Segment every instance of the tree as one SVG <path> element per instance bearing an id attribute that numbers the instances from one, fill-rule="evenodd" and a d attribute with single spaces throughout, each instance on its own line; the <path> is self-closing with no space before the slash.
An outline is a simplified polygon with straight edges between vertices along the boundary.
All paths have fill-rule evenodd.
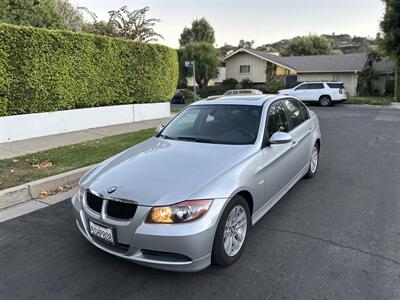
<path id="1" fill-rule="evenodd" d="M 38 27 L 73 30 L 73 31 L 80 31 L 84 23 L 83 18 L 78 9 L 74 8 L 67 0 L 0 0 L 0 22 L 18 25 Z"/>
<path id="2" fill-rule="evenodd" d="M 370 51 L 367 56 L 367 61 L 365 67 L 359 74 L 359 83 L 357 88 L 358 92 L 361 96 L 375 96 L 379 94 L 379 90 L 374 86 L 374 82 L 379 78 L 379 75 L 375 72 L 374 67 L 374 63 L 381 61 L 380 54 L 375 51 Z"/>
<path id="3" fill-rule="evenodd" d="M 183 61 L 194 60 L 196 69 L 196 83 L 199 85 L 200 89 L 207 87 L 210 79 L 217 77 L 218 73 L 218 69 L 219 61 L 218 51 L 211 43 L 203 42 L 192 42 L 183 49 L 182 58 Z"/>
<path id="4" fill-rule="evenodd" d="M 55 1 L 51 0 L 2 0 L 2 8 L 0 12 L 0 22 L 18 25 L 52 28 L 61 28 L 64 26 L 61 18 L 57 12 Z"/>
<path id="5" fill-rule="evenodd" d="M 85 24 L 83 31 L 89 33 L 99 35 L 103 35 L 112 37 L 116 37 L 119 35 L 118 34 L 115 27 L 110 24 L 109 22 L 105 21 L 101 20 L 103 21 L 96 21 L 92 23 Z"/>
<path id="6" fill-rule="evenodd" d="M 224 46 L 220 47 L 219 49 L 221 57 L 224 58 L 227 54 L 236 50 L 238 48 L 236 47 L 225 43 Z"/>
<path id="7" fill-rule="evenodd" d="M 80 31 L 84 28 L 85 24 L 82 13 L 81 14 L 80 8 L 76 8 L 70 4 L 67 0 L 56 0 L 56 9 L 62 20 L 64 28 L 73 31 Z"/>
<path id="8" fill-rule="evenodd" d="M 184 47 L 190 43 L 195 42 L 207 42 L 213 44 L 215 41 L 215 33 L 213 28 L 205 18 L 202 18 L 198 20 L 197 19 L 192 22 L 191 28 L 185 27 L 180 37 L 179 42 L 181 47 Z"/>
<path id="9" fill-rule="evenodd" d="M 250 48 L 250 50 L 253 46 L 255 42 L 253 41 L 255 40 L 250 41 L 246 41 L 243 39 L 242 39 L 239 41 L 238 48 Z"/>
<path id="10" fill-rule="evenodd" d="M 270 47 L 266 45 L 261 45 L 263 46 L 259 46 L 255 49 L 258 51 L 273 53 L 277 53 L 280 52 L 276 49 L 272 47 Z"/>
<path id="11" fill-rule="evenodd" d="M 332 47 L 330 40 L 323 36 L 309 35 L 310 36 L 297 37 L 291 40 L 282 52 L 282 55 L 287 56 L 294 56 L 315 55 L 330 54 Z"/>
<path id="12" fill-rule="evenodd" d="M 385 0 L 386 5 L 385 14 L 381 23 L 381 28 L 383 33 L 381 38 L 379 42 L 380 49 L 387 55 L 395 60 L 396 67 L 395 74 L 395 100 L 400 102 L 400 2 L 396 0 Z"/>
<path id="13" fill-rule="evenodd" d="M 146 15 L 150 7 L 146 7 L 136 10 L 129 11 L 127 7 L 123 6 L 118 10 L 109 11 L 109 18 L 108 22 L 98 21 L 96 15 L 87 10 L 86 10 L 93 19 L 93 23 L 86 27 L 86 31 L 95 34 L 104 35 L 138 41 L 147 42 L 158 41 L 159 38 L 163 38 L 161 34 L 156 33 L 153 28 L 160 20 L 155 18 L 147 19 Z"/>

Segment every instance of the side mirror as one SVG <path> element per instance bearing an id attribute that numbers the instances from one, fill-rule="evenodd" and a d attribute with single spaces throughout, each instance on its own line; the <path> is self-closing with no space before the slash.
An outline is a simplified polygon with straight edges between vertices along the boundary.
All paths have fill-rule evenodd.
<path id="1" fill-rule="evenodd" d="M 271 137 L 269 141 L 271 145 L 272 144 L 284 144 L 289 143 L 292 141 L 292 137 L 287 133 L 283 132 L 275 132 Z"/>
<path id="2" fill-rule="evenodd" d="M 157 126 L 155 130 L 156 134 L 160 133 L 164 128 L 166 126 L 161 124 Z"/>

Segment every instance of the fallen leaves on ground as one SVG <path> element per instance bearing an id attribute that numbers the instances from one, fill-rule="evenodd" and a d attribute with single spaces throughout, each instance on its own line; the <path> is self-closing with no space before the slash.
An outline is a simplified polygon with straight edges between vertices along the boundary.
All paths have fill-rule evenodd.
<path id="1" fill-rule="evenodd" d="M 40 163 L 32 164 L 32 166 L 38 169 L 42 169 L 52 166 L 53 164 L 52 162 L 48 160 L 44 160 L 44 161 Z"/>
<path id="2" fill-rule="evenodd" d="M 64 185 L 57 188 L 58 189 L 50 190 L 42 190 L 40 194 L 41 199 L 42 198 L 46 198 L 50 196 L 56 195 L 57 194 L 66 192 L 72 189 L 73 188 L 69 185 Z"/>

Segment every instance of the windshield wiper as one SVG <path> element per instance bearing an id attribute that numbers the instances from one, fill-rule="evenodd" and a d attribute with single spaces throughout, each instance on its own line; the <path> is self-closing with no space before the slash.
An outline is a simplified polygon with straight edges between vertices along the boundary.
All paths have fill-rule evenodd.
<path id="1" fill-rule="evenodd" d="M 222 142 L 215 140 L 203 138 L 198 137 L 186 136 L 177 136 L 179 137 L 175 137 L 175 139 L 180 140 L 192 141 L 196 142 L 205 143 L 219 144 L 223 144 Z"/>
<path id="2" fill-rule="evenodd" d="M 169 135 L 161 134 L 159 136 L 165 139 L 175 140 L 178 138 L 167 136 Z"/>

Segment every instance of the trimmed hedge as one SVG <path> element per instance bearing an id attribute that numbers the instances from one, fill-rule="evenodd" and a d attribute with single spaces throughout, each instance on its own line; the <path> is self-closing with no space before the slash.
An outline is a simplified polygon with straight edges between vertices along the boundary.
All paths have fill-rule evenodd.
<path id="1" fill-rule="evenodd" d="M 174 93 L 178 78 L 178 63 L 176 51 L 165 46 L 154 44 L 150 44 L 87 34 L 56 30 L 51 30 L 0 24 L 0 115 L 8 115 L 32 113 L 101 106 L 137 103 L 144 103 L 168 101 Z"/>

